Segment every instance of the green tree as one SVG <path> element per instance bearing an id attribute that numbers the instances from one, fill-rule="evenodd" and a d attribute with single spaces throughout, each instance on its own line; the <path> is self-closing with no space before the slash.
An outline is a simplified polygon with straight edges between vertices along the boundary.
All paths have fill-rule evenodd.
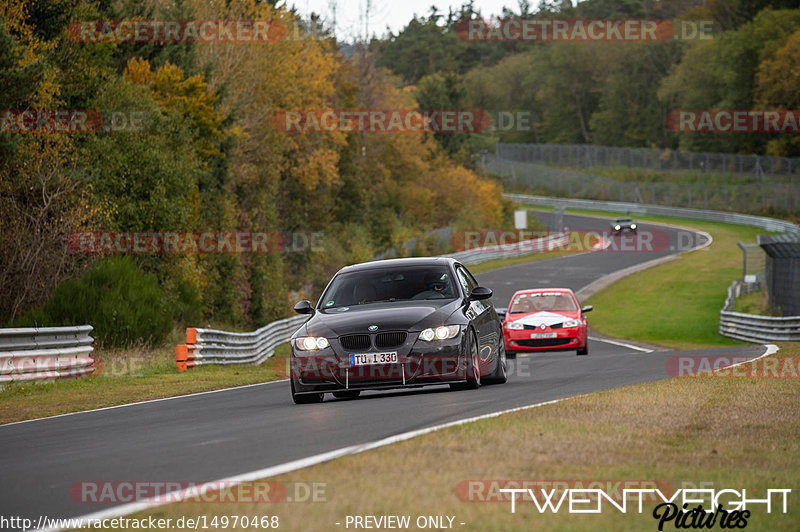
<path id="1" fill-rule="evenodd" d="M 669 106 L 658 98 L 658 90 L 669 68 L 680 59 L 680 48 L 676 42 L 659 43 L 608 43 L 600 53 L 600 60 L 606 73 L 597 107 L 590 119 L 593 140 L 595 144 L 639 147 L 670 146 L 675 136 L 665 127 Z"/>
<path id="2" fill-rule="evenodd" d="M 765 8 L 754 19 L 734 31 L 727 31 L 712 41 L 701 41 L 689 44 L 682 60 L 664 80 L 658 94 L 662 100 L 673 105 L 675 109 L 752 109 L 756 103 L 755 96 L 756 75 L 761 62 L 785 44 L 790 36 L 800 27 L 800 9 L 777 11 Z M 763 151 L 768 138 L 759 133 L 730 135 L 683 133 L 679 135 L 679 146 L 684 149 L 704 151 L 718 151 L 752 153 Z"/>
<path id="3" fill-rule="evenodd" d="M 461 77 L 452 72 L 443 74 L 437 73 L 427 75 L 420 80 L 415 92 L 415 97 L 420 109 L 433 111 L 466 110 L 466 90 Z M 436 132 L 432 134 L 436 140 L 454 160 L 461 164 L 469 164 L 469 155 L 466 146 L 470 139 L 470 133 Z"/>
<path id="4" fill-rule="evenodd" d="M 756 81 L 756 100 L 759 107 L 767 109 L 781 109 L 795 111 L 800 107 L 800 73 L 796 67 L 800 62 L 800 29 L 790 36 L 785 45 L 778 49 L 770 56 L 764 59 L 759 66 Z M 776 135 L 768 141 L 767 154 L 784 157 L 800 155 L 800 138 L 796 135 Z"/>

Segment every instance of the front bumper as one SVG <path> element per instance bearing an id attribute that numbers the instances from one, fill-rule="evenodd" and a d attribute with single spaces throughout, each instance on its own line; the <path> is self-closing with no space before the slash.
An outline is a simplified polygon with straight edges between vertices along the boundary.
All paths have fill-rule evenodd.
<path id="1" fill-rule="evenodd" d="M 463 382 L 467 376 L 467 364 L 463 333 L 450 340 L 428 342 L 418 341 L 416 333 L 410 333 L 408 338 L 414 338 L 402 346 L 383 349 L 372 349 L 360 351 L 347 351 L 335 340 L 324 350 L 307 352 L 298 350 L 292 345 L 291 362 L 291 375 L 296 393 L 313 393 L 355 390 L 386 389 Z M 351 366 L 349 354 L 382 353 L 397 352 L 398 363 Z"/>
<path id="2" fill-rule="evenodd" d="M 544 351 L 561 351 L 583 349 L 586 345 L 586 332 L 585 327 L 577 327 L 549 330 L 533 329 L 511 330 L 504 328 L 503 332 L 506 351 L 513 352 Z M 539 334 L 543 332 L 556 334 L 555 338 L 532 338 L 531 334 Z"/>

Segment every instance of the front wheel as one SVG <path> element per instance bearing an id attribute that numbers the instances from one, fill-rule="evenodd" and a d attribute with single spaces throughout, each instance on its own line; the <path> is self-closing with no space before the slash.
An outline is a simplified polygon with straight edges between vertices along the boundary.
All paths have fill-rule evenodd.
<path id="1" fill-rule="evenodd" d="M 506 352 L 503 342 L 500 346 L 497 359 L 497 363 L 495 371 L 484 379 L 485 384 L 503 384 L 507 382 Z"/>
<path id="2" fill-rule="evenodd" d="M 477 345 L 477 341 L 473 332 L 469 332 L 467 342 L 467 366 L 466 371 L 467 375 L 465 383 L 450 384 L 451 390 L 478 389 L 481 385 L 479 358 Z"/>
<path id="3" fill-rule="evenodd" d="M 586 346 L 583 348 L 577 350 L 576 354 L 579 356 L 584 356 L 589 354 L 588 347 L 588 342 L 587 342 Z"/>

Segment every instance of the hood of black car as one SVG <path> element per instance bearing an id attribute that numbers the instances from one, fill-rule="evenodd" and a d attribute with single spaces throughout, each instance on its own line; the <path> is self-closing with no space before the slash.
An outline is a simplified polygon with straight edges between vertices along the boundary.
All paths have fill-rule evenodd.
<path id="1" fill-rule="evenodd" d="M 448 324 L 444 322 L 459 308 L 461 301 L 457 300 L 435 300 L 388 302 L 366 304 L 339 308 L 318 310 L 306 324 L 304 334 L 315 336 L 337 337 L 345 334 L 372 333 L 394 330 L 417 332 L 429 327 Z M 369 330 L 369 326 L 376 326 L 377 329 Z"/>

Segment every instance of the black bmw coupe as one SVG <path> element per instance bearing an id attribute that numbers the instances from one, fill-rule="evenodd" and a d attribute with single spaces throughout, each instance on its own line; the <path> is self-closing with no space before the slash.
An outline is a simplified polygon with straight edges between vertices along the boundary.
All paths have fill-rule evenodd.
<path id="1" fill-rule="evenodd" d="M 492 290 L 480 286 L 465 266 L 450 258 L 410 258 L 369 262 L 342 268 L 329 282 L 316 306 L 306 300 L 298 302 L 294 311 L 312 316 L 291 338 L 290 392 L 295 403 L 320 403 L 327 391 L 339 398 L 355 398 L 364 390 L 419 387 L 434 384 L 449 384 L 452 389 L 478 388 L 481 384 L 506 383 L 506 359 L 500 321 L 491 302 Z"/>

